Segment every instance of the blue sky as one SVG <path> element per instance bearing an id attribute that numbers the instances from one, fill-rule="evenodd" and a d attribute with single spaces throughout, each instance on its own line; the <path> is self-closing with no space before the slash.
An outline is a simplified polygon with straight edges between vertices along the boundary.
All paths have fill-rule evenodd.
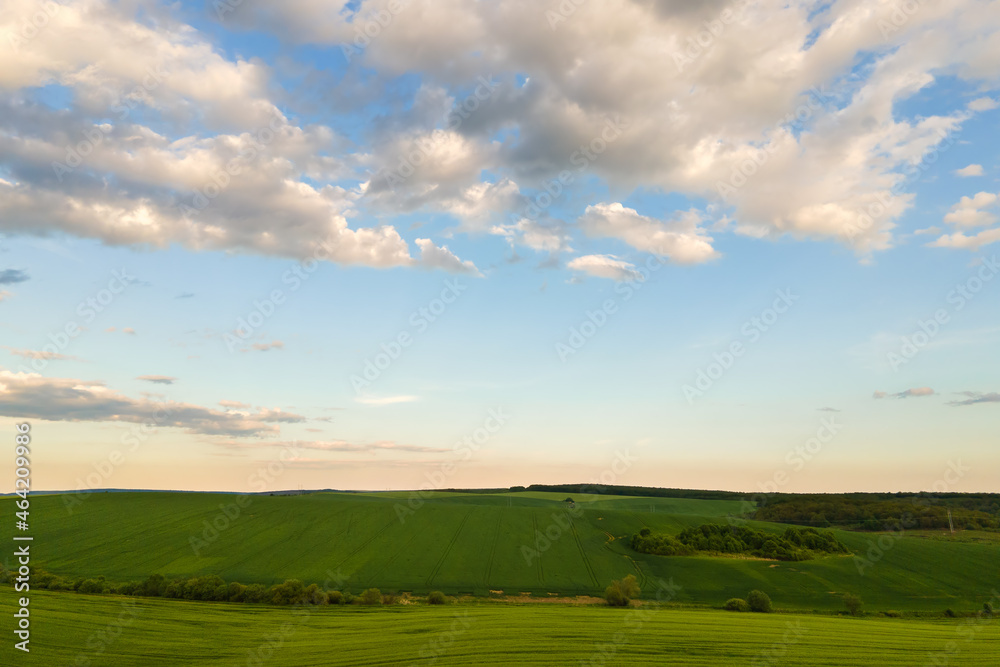
<path id="1" fill-rule="evenodd" d="M 889 3 L 761 3 L 729 22 L 725 2 L 684 11 L 638 2 L 587 4 L 566 17 L 533 3 L 412 3 L 379 29 L 364 49 L 344 50 L 381 4 L 287 2 L 276 8 L 233 4 L 220 18 L 209 6 L 86 1 L 61 4 L 36 32 L 23 28 L 33 3 L 15 2 L 1 14 L 0 137 L 0 424 L 33 423 L 36 488 L 120 487 L 249 490 L 256 470 L 272 465 L 268 488 L 400 488 L 612 481 L 622 484 L 759 490 L 779 476 L 785 491 L 999 490 L 990 438 L 997 425 L 998 184 L 996 4 L 972 1 L 899 19 Z"/>

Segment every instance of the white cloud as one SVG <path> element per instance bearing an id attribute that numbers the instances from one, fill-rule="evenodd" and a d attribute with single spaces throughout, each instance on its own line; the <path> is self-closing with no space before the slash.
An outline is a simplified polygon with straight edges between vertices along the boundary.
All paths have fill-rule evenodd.
<path id="1" fill-rule="evenodd" d="M 183 428 L 189 433 L 246 437 L 277 433 L 280 429 L 274 424 L 306 421 L 302 416 L 277 410 L 262 409 L 246 413 L 218 411 L 196 405 L 171 401 L 159 402 L 147 398 L 133 399 L 110 389 L 100 382 L 65 378 L 48 378 L 37 374 L 0 370 L 0 415 L 21 419 L 28 418 L 72 422 L 92 421 L 97 422 L 151 423 L 166 427 Z"/>
<path id="2" fill-rule="evenodd" d="M 606 278 L 618 281 L 633 281 L 641 279 L 641 274 L 636 270 L 635 266 L 612 255 L 586 255 L 571 260 L 566 266 L 572 270 L 580 271 L 596 277 Z"/>
<path id="3" fill-rule="evenodd" d="M 983 176 L 983 167 L 979 164 L 971 164 L 963 168 L 954 171 L 955 174 L 961 177 L 968 177 Z"/>
<path id="4" fill-rule="evenodd" d="M 720 255 L 711 246 L 712 241 L 699 226 L 702 220 L 701 214 L 693 210 L 682 212 L 673 221 L 663 222 L 639 214 L 633 209 L 624 207 L 620 202 L 588 206 L 583 216 L 578 220 L 578 224 L 589 237 L 618 238 L 638 250 L 668 257 L 672 261 L 683 264 L 701 263 L 716 258 Z"/>
<path id="5" fill-rule="evenodd" d="M 354 400 L 365 405 L 380 406 L 411 402 L 417 401 L 419 397 L 410 395 L 400 395 L 396 396 L 375 397 L 365 396 L 359 397 Z"/>
<path id="6" fill-rule="evenodd" d="M 177 378 L 169 376 L 157 375 L 144 375 L 136 377 L 137 379 L 157 384 L 173 384 L 176 382 Z"/>
<path id="7" fill-rule="evenodd" d="M 998 201 L 998 195 L 990 192 L 979 192 L 973 197 L 963 196 L 957 204 L 953 205 L 949 213 L 945 215 L 944 221 L 962 228 L 988 226 L 997 220 L 996 215 L 989 213 L 986 209 L 992 208 Z"/>
<path id="8" fill-rule="evenodd" d="M 441 269 L 453 273 L 460 273 L 483 277 L 472 261 L 463 261 L 454 254 L 445 246 L 438 247 L 429 239 L 418 238 L 415 242 L 420 250 L 420 257 L 417 264 L 424 268 L 435 269 Z"/>

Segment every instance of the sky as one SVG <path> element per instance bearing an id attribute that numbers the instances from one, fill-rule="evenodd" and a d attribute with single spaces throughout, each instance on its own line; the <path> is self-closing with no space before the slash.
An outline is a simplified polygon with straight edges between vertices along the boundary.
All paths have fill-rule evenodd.
<path id="1" fill-rule="evenodd" d="M 833 2 L 609 0 L 605 2 L 229 0 L 205 2 L 7 0 L 0 11 L 0 429 L 13 443 L 17 423 L 31 424 L 33 489 L 126 488 L 247 491 L 324 488 L 382 490 L 593 482 L 746 491 L 999 491 L 1000 193 L 1000 2 Z M 14 457 L 3 458 L 0 491 L 13 491 Z"/>

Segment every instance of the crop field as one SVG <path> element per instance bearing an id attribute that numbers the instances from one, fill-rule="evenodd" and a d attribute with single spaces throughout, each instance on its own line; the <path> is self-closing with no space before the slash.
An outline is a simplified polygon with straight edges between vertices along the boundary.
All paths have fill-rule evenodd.
<path id="1" fill-rule="evenodd" d="M 643 527 L 668 532 L 716 521 L 739 509 L 736 501 L 622 497 L 579 498 L 571 512 L 563 494 L 530 493 L 484 494 L 437 493 L 405 513 L 408 494 L 323 493 L 286 496 L 250 496 L 248 505 L 233 514 L 236 495 L 175 493 L 96 493 L 68 509 L 63 495 L 35 496 L 31 510 L 35 519 L 34 565 L 66 577 L 104 577 L 113 582 L 144 579 L 155 572 L 170 578 L 213 573 L 233 582 L 272 584 L 293 578 L 322 585 L 341 576 L 346 582 L 340 587 L 356 593 L 368 587 L 420 595 L 432 590 L 486 596 L 492 591 L 535 596 L 597 594 L 613 579 L 634 573 L 646 598 L 654 594 L 660 580 L 680 586 L 677 602 L 718 607 L 730 597 L 742 597 L 752 587 L 768 591 L 779 610 L 841 610 L 843 593 L 861 594 L 868 611 L 975 611 L 1000 587 L 995 568 L 1000 559 L 1000 543 L 905 536 L 897 539 L 876 534 L 836 531 L 837 537 L 860 556 L 870 559 L 861 573 L 853 556 L 832 556 L 800 563 L 717 557 L 667 557 L 634 553 L 627 545 L 628 538 Z M 752 522 L 754 526 L 783 531 L 783 525 Z M 10 543 L 10 526 L 0 536 Z"/>
<path id="2" fill-rule="evenodd" d="M 80 595 L 69 592 L 37 591 L 32 596 L 32 665 L 196 666 L 269 665 L 274 667 L 416 665 L 680 665 L 714 667 L 729 664 L 809 666 L 910 666 L 924 664 L 994 667 L 1000 658 L 1000 621 L 861 618 L 790 614 L 742 614 L 661 607 L 635 610 L 565 605 L 460 604 L 437 608 L 418 604 L 388 608 L 328 607 L 295 610 L 265 606 Z M 12 643 L 0 643 L 0 664 L 11 664 Z M 13 605 L 13 589 L 0 587 L 0 604 Z"/>

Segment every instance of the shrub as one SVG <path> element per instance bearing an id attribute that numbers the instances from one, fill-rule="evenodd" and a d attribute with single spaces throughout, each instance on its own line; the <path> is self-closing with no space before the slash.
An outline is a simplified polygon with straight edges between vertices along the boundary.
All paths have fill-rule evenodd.
<path id="1" fill-rule="evenodd" d="M 447 603 L 447 597 L 440 591 L 432 591 L 427 597 L 427 603 L 435 605 L 442 605 Z"/>
<path id="2" fill-rule="evenodd" d="M 79 593 L 92 594 L 101 594 L 104 590 L 104 585 L 103 581 L 92 579 L 87 579 L 82 582 L 77 589 Z"/>
<path id="3" fill-rule="evenodd" d="M 767 594 L 759 590 L 753 590 L 748 593 L 746 600 L 751 611 L 762 613 L 769 613 L 773 610 L 771 600 Z"/>
<path id="4" fill-rule="evenodd" d="M 605 589 L 605 599 L 610 606 L 627 606 L 632 598 L 638 595 L 640 591 L 634 575 L 628 575 L 620 580 L 613 580 L 611 584 Z"/>
<path id="5" fill-rule="evenodd" d="M 356 596 L 355 596 L 349 592 L 343 592 L 343 604 L 355 604 L 357 600 Z"/>
<path id="6" fill-rule="evenodd" d="M 950 608 L 949 608 L 945 610 L 944 614 L 946 617 L 953 618 L 954 618 L 958 615 Z"/>
<path id="7" fill-rule="evenodd" d="M 850 593 L 848 593 L 843 596 L 844 603 L 849 613 L 853 616 L 858 616 L 862 615 L 862 608 L 863 604 L 860 597 Z"/>
<path id="8" fill-rule="evenodd" d="M 328 594 L 319 588 L 317 584 L 313 583 L 305 589 L 303 599 L 305 602 L 313 605 L 325 605 L 329 603 Z"/>
<path id="9" fill-rule="evenodd" d="M 262 584 L 251 584 L 246 587 L 244 593 L 244 602 L 257 603 L 262 602 L 265 598 L 267 590 Z"/>
<path id="10" fill-rule="evenodd" d="M 344 604 L 344 596 L 342 592 L 335 590 L 328 592 L 328 600 L 329 604 L 334 605 Z"/>
<path id="11" fill-rule="evenodd" d="M 731 611 L 742 612 L 749 612 L 750 608 L 749 604 L 746 600 L 739 598 L 731 598 L 724 604 L 724 609 Z"/>
<path id="12" fill-rule="evenodd" d="M 367 605 L 379 605 L 382 601 L 382 595 L 379 589 L 375 588 L 369 588 L 362 592 L 361 596 L 358 599 L 360 600 L 360 604 Z"/>
<path id="13" fill-rule="evenodd" d="M 301 602 L 305 596 L 305 588 L 302 581 L 298 580 L 287 580 L 281 584 L 272 586 L 269 590 L 267 598 L 274 604 L 279 605 L 289 605 Z"/>
<path id="14" fill-rule="evenodd" d="M 382 599 L 381 601 L 383 605 L 392 605 L 398 603 L 399 599 L 399 595 L 395 593 L 387 593 L 382 595 Z"/>
<path id="15" fill-rule="evenodd" d="M 898 611 L 893 610 L 889 610 L 882 613 L 887 617 L 894 618 L 898 618 L 902 617 L 902 613 Z"/>
<path id="16" fill-rule="evenodd" d="M 994 611 L 993 605 L 988 601 L 983 604 L 983 613 L 986 615 L 993 615 Z"/>

